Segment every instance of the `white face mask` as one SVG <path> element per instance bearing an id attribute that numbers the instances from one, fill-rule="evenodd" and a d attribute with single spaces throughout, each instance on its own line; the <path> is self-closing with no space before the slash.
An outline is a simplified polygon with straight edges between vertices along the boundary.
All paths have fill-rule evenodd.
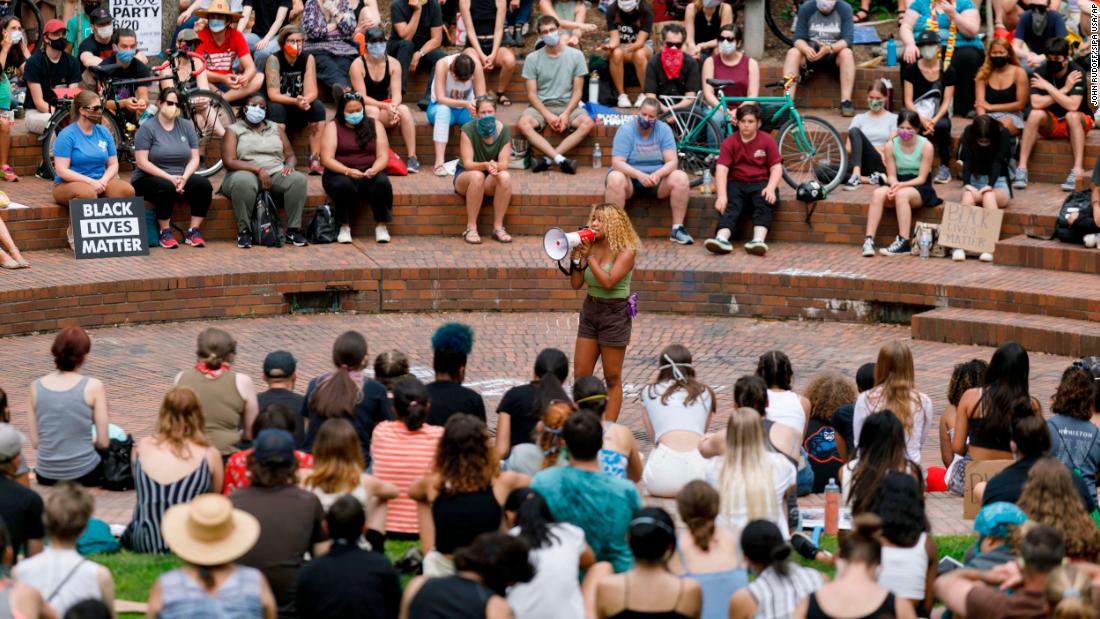
<path id="1" fill-rule="evenodd" d="M 9 35 L 9 39 L 12 44 L 20 44 L 23 40 L 23 35 L 22 31 L 12 31 Z"/>
<path id="2" fill-rule="evenodd" d="M 102 39 L 108 39 L 112 37 L 113 33 L 113 26 L 105 26 L 96 28 L 96 34 Z"/>
<path id="3" fill-rule="evenodd" d="M 937 57 L 939 50 L 938 46 L 932 46 L 923 46 L 919 48 L 919 52 L 921 57 L 926 60 L 931 60 Z"/>
<path id="4" fill-rule="evenodd" d="M 719 41 L 718 47 L 720 54 L 727 55 L 734 54 L 737 50 L 737 43 L 729 41 Z"/>
<path id="5" fill-rule="evenodd" d="M 638 6 L 638 0 L 618 0 L 617 5 L 618 9 L 627 12 L 631 12 L 635 10 Z"/>
<path id="6" fill-rule="evenodd" d="M 828 14 L 832 12 L 835 7 L 837 0 L 816 0 L 816 7 L 818 11 L 824 14 Z"/>

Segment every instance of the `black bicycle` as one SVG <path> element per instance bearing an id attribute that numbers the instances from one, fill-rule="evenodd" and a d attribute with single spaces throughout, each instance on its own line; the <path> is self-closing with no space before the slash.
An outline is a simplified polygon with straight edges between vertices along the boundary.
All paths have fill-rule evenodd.
<path id="1" fill-rule="evenodd" d="M 205 71 L 205 62 L 201 56 L 192 52 L 176 51 L 164 63 L 150 69 L 155 75 L 147 78 L 131 79 L 114 79 L 110 76 L 121 67 L 117 64 L 93 66 L 90 70 L 97 80 L 97 91 L 104 103 L 112 101 L 113 105 L 104 105 L 102 123 L 115 140 L 119 162 L 135 163 L 134 138 L 139 120 L 137 112 L 131 117 L 124 113 L 119 92 L 131 91 L 139 86 L 156 82 L 169 81 L 180 90 L 181 117 L 192 121 L 198 136 L 200 164 L 196 173 L 202 176 L 211 176 L 223 168 L 222 143 L 229 126 L 236 120 L 233 109 L 219 92 L 196 88 L 179 88 L 182 83 L 175 70 L 173 60 L 184 55 L 200 60 L 200 67 L 190 73 L 192 78 Z M 54 144 L 58 135 L 72 120 L 70 116 L 71 98 L 62 98 L 59 102 L 40 138 L 43 163 L 43 175 L 52 178 L 56 172 L 54 161 Z M 167 68 L 173 68 L 169 77 L 158 76 Z"/>

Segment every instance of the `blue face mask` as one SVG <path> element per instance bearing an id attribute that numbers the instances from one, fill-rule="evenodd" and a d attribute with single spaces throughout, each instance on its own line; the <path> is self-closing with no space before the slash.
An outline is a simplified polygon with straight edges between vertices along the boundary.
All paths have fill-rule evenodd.
<path id="1" fill-rule="evenodd" d="M 560 32 L 556 31 L 543 35 L 542 39 L 544 44 L 549 47 L 556 47 L 560 42 Z"/>
<path id="2" fill-rule="evenodd" d="M 209 29 L 213 32 L 220 32 L 226 29 L 226 21 L 223 19 L 210 19 L 208 22 Z"/>
<path id="3" fill-rule="evenodd" d="M 266 110 L 262 106 L 246 106 L 245 117 L 248 122 L 252 124 L 258 124 L 266 118 Z"/>
<path id="4" fill-rule="evenodd" d="M 116 57 L 120 63 L 124 65 L 128 65 L 135 58 L 136 54 L 136 50 L 116 50 Z"/>
<path id="5" fill-rule="evenodd" d="M 364 112 L 360 111 L 360 112 L 349 113 L 345 113 L 345 121 L 349 124 L 353 126 L 357 126 L 363 121 L 365 116 Z"/>
<path id="6" fill-rule="evenodd" d="M 653 129 L 656 123 L 656 120 L 652 120 L 639 116 L 637 119 L 637 124 L 640 129 L 644 131 L 648 131 Z"/>
<path id="7" fill-rule="evenodd" d="M 386 51 L 386 42 L 376 42 L 374 43 L 368 43 L 366 46 L 368 53 L 374 58 L 384 58 Z"/>
<path id="8" fill-rule="evenodd" d="M 494 116 L 485 116 L 477 119 L 477 130 L 479 135 L 485 138 L 492 138 L 496 133 L 496 120 Z"/>

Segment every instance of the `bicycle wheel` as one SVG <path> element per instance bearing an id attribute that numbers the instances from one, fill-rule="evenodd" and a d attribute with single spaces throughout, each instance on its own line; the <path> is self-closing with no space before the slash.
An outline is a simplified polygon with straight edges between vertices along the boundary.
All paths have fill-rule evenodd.
<path id="1" fill-rule="evenodd" d="M 774 35 L 788 46 L 792 46 L 795 21 L 800 4 L 799 0 L 765 0 L 765 22 Z"/>
<path id="2" fill-rule="evenodd" d="M 777 141 L 783 167 L 783 175 L 786 182 L 793 188 L 808 180 L 817 180 L 828 192 L 840 184 L 847 165 L 847 155 L 844 141 L 834 127 L 825 120 L 812 116 L 801 116 L 802 124 L 802 133 L 795 118 L 782 127 Z"/>
<path id="3" fill-rule="evenodd" d="M 20 18 L 21 24 L 25 31 L 25 37 L 32 52 L 41 48 L 43 42 L 44 32 L 44 21 L 36 4 L 33 0 L 17 0 L 13 9 L 13 14 Z"/>
<path id="4" fill-rule="evenodd" d="M 693 185 L 701 184 L 701 177 L 705 169 L 713 170 L 724 135 L 724 131 L 716 118 L 717 114 L 708 118 L 703 111 L 696 109 L 674 111 L 677 121 L 671 125 L 678 150 L 679 168 L 691 176 Z M 662 120 L 668 119 L 673 112 L 665 112 L 662 116 Z"/>
<path id="5" fill-rule="evenodd" d="M 230 125 L 236 121 L 233 109 L 220 93 L 201 89 L 186 91 L 183 106 L 183 115 L 194 123 L 199 142 L 200 163 L 197 172 L 200 176 L 208 177 L 218 172 L 223 166 L 222 152 L 224 135 Z"/>

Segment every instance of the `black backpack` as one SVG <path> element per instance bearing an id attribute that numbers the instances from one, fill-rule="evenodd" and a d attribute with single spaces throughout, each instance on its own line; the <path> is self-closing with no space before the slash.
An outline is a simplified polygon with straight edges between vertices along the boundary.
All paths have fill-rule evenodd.
<path id="1" fill-rule="evenodd" d="M 326 244 L 335 243 L 337 236 L 337 232 L 335 220 L 332 211 L 332 207 L 326 203 L 318 207 L 315 212 L 308 229 L 308 241 L 313 244 Z"/>
<path id="2" fill-rule="evenodd" d="M 1095 224 L 1092 220 L 1092 211 L 1090 199 L 1090 190 L 1071 193 L 1064 202 L 1057 217 L 1053 237 L 1064 243 L 1083 244 L 1084 236 L 1094 231 Z M 1078 213 L 1078 217 L 1071 225 L 1068 220 L 1069 215 L 1074 212 Z"/>
<path id="3" fill-rule="evenodd" d="M 253 244 L 270 247 L 281 247 L 283 243 L 283 237 L 274 200 L 269 191 L 261 190 L 258 195 L 256 204 L 252 217 L 252 226 Z"/>
<path id="4" fill-rule="evenodd" d="M 114 438 L 110 439 L 107 451 L 103 454 L 102 461 L 103 470 L 102 487 L 107 490 L 116 491 L 125 491 L 134 489 L 135 482 L 131 466 L 131 459 L 134 442 L 132 435 L 127 435 L 126 439 L 121 441 Z"/>

